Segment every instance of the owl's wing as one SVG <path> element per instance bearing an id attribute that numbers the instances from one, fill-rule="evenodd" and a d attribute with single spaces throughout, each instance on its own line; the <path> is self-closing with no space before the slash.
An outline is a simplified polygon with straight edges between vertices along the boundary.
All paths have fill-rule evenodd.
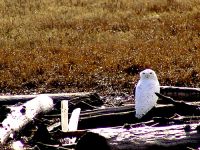
<path id="1" fill-rule="evenodd" d="M 135 99 L 138 99 L 139 98 L 141 93 L 143 93 L 143 87 L 142 82 L 143 81 L 139 80 L 135 88 L 135 92 L 134 90 L 135 95 Z"/>

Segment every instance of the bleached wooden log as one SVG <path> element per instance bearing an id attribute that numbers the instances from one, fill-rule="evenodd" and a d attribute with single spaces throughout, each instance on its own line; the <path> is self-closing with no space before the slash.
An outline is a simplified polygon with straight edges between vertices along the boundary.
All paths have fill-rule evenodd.
<path id="1" fill-rule="evenodd" d="M 14 104 L 18 102 L 25 102 L 32 99 L 36 97 L 41 94 L 35 94 L 33 95 L 8 95 L 0 96 L 0 104 L 3 105 Z M 50 97 L 55 100 L 67 100 L 71 99 L 75 97 L 89 97 L 93 95 L 97 95 L 96 93 L 88 92 L 80 92 L 76 93 L 67 93 L 45 94 L 46 95 Z"/>
<path id="2" fill-rule="evenodd" d="M 186 147 L 190 147 L 196 149 L 199 147 L 200 139 L 200 123 L 192 123 L 194 124 L 170 125 L 172 126 L 157 127 L 145 126 L 135 127 L 131 125 L 127 128 L 121 126 L 117 127 L 101 128 L 82 130 L 77 131 L 73 132 L 59 133 L 54 134 L 54 138 L 72 137 L 76 136 L 79 139 L 77 144 L 75 150 L 96 149 L 113 150 L 142 150 L 151 149 L 158 150 L 163 149 L 165 150 L 170 149 L 174 150 L 179 149 L 186 149 Z"/>
<path id="3" fill-rule="evenodd" d="M 110 149 L 115 150 L 131 150 L 160 149 L 184 149 L 187 147 L 193 146 L 193 148 L 197 147 L 200 142 L 199 124 L 190 124 L 190 128 L 187 132 L 186 127 L 187 125 L 183 124 L 185 125 L 175 125 L 163 127 L 153 127 L 147 126 L 128 129 L 122 128 L 124 127 L 104 128 L 100 128 L 89 130 L 90 132 L 99 134 L 99 135 L 104 137 L 110 145 Z M 102 146 L 97 144 L 100 142 L 102 142 L 102 138 L 97 138 L 95 139 L 96 136 L 90 137 L 92 136 L 83 136 L 83 137 L 79 139 L 76 150 L 93 149 L 98 146 Z M 106 141 L 102 143 L 106 144 Z"/>
<path id="4" fill-rule="evenodd" d="M 47 112 L 53 109 L 54 106 L 53 101 L 49 96 L 45 95 L 40 95 L 35 98 L 27 102 L 22 105 L 14 107 L 11 107 L 11 113 L 4 119 L 2 123 L 2 127 L 0 129 L 0 140 L 1 144 L 5 144 L 8 138 L 13 134 L 17 132 L 18 132 L 36 117 L 38 114 Z"/>
<path id="5" fill-rule="evenodd" d="M 67 100 L 63 100 L 61 103 L 61 127 L 63 132 L 67 132 L 68 130 L 68 101 Z"/>

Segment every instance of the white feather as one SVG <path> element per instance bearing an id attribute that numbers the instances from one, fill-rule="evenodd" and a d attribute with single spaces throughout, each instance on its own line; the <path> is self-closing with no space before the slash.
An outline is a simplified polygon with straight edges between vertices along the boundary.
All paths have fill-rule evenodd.
<path id="1" fill-rule="evenodd" d="M 157 76 L 153 70 L 149 69 L 146 69 L 141 72 L 140 73 L 140 79 L 137 84 L 135 92 L 135 105 L 136 113 L 135 117 L 140 118 L 141 118 L 155 106 L 157 102 L 158 98 L 155 93 L 155 92 L 159 93 L 160 91 L 159 80 L 158 82 Z"/>

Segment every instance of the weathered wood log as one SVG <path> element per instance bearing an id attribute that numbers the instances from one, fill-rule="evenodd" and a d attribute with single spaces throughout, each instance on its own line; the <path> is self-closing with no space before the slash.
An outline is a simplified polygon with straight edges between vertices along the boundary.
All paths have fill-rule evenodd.
<path id="1" fill-rule="evenodd" d="M 55 106 L 53 107 L 58 108 L 50 112 L 53 114 L 60 113 L 61 101 L 64 97 L 68 97 L 69 101 L 69 112 L 70 112 L 74 109 L 78 107 L 79 107 L 83 110 L 92 108 L 89 106 L 92 105 L 95 107 L 97 107 L 103 105 L 103 101 L 100 99 L 99 95 L 95 93 L 91 93 L 87 95 L 87 93 L 86 93 L 81 96 L 76 96 L 78 95 L 82 95 L 79 93 L 71 93 L 67 94 L 65 95 L 67 96 L 60 97 L 60 96 L 58 93 L 55 97 L 54 94 L 50 94 L 50 96 L 53 95 L 52 97 L 56 99 L 53 99 Z M 27 101 L 30 97 L 27 99 L 25 99 L 23 100 L 24 97 L 23 96 L 16 99 L 15 98 L 19 96 L 11 96 L 11 99 L 8 98 L 10 97 L 5 97 L 9 99 L 4 99 L 5 96 L 1 97 L 0 95 L 0 106 L 1 104 L 0 111 L 0 120 L 3 121 L 1 120 L 5 118 L 4 116 L 10 111 L 3 105 L 9 105 L 17 103 L 17 105 L 21 105 L 21 103 L 23 103 Z M 36 95 L 33 96 L 34 98 Z M 32 98 L 32 94 L 31 96 Z"/>
<path id="2" fill-rule="evenodd" d="M 177 100 L 191 101 L 200 100 L 200 88 L 196 88 L 184 87 L 166 86 L 160 86 L 160 93 L 166 96 L 172 97 L 173 98 Z"/>
<path id="3" fill-rule="evenodd" d="M 186 102 L 174 100 L 173 98 L 169 97 L 159 93 L 155 93 L 159 98 L 165 101 L 167 102 L 165 103 L 176 105 L 174 106 L 181 107 L 187 107 L 189 109 L 199 109 L 200 106 L 187 104 Z"/>
<path id="4" fill-rule="evenodd" d="M 170 118 L 162 117 L 153 117 L 153 120 L 154 124 L 157 123 L 156 126 L 162 126 L 173 125 L 184 124 L 199 123 L 200 121 L 200 116 L 184 116 L 176 115 Z"/>
<path id="5" fill-rule="evenodd" d="M 51 94 L 44 94 L 50 97 L 55 101 L 68 100 L 72 100 L 69 102 L 73 103 L 76 103 L 77 101 L 81 102 L 80 97 L 83 98 L 99 99 L 99 98 L 98 94 L 90 92 L 81 92 L 77 93 L 67 93 Z M 34 98 L 38 96 L 40 94 L 37 94 L 33 95 L 20 95 L 0 96 L 0 104 L 3 105 L 15 104 L 19 102 L 22 102 L 23 103 Z"/>
<path id="6" fill-rule="evenodd" d="M 10 135 L 15 134 L 15 133 L 20 131 L 21 130 L 37 116 L 42 113 L 48 112 L 48 111 L 52 110 L 54 106 L 53 101 L 51 98 L 46 95 L 40 95 L 35 98 L 27 102 L 22 105 L 14 107 L 11 107 L 11 113 L 4 119 L 2 123 L 2 127 L 0 129 L 0 140 L 1 144 L 5 144 Z"/>
<path id="7" fill-rule="evenodd" d="M 94 150 L 99 150 L 106 147 L 109 150 L 135 150 L 140 149 L 144 150 L 149 149 L 169 149 L 169 148 L 174 150 L 179 149 L 186 149 L 187 147 L 196 148 L 200 147 L 200 127 L 199 123 L 197 124 L 190 124 L 174 125 L 162 127 L 157 127 L 143 126 L 135 128 L 132 127 L 136 125 L 130 125 L 130 128 L 119 127 L 101 128 L 91 129 L 71 132 L 67 133 L 61 132 L 56 132 L 52 137 L 56 138 L 75 137 L 79 138 L 76 148 L 76 150 L 91 150 L 96 149 Z M 107 147 L 109 142 L 109 148 Z"/>
<path id="8" fill-rule="evenodd" d="M 200 106 L 191 104 L 188 104 L 182 101 L 177 101 L 170 97 L 168 97 L 158 93 L 156 93 L 157 96 L 168 103 L 169 104 L 173 104 L 176 108 L 177 112 L 182 112 L 182 114 L 189 115 L 200 115 Z"/>
<path id="9" fill-rule="evenodd" d="M 103 146 L 98 144 L 98 139 L 102 144 L 106 144 L 106 141 L 102 142 L 102 138 L 103 137 L 106 139 L 110 146 L 109 150 L 136 150 L 140 149 L 141 150 L 152 149 L 156 150 L 157 149 L 169 149 L 169 148 L 174 150 L 177 149 L 185 149 L 188 147 L 194 148 L 198 148 L 200 145 L 200 141 L 199 124 L 191 124 L 190 126 L 190 130 L 186 132 L 185 128 L 189 125 L 183 124 L 185 125 L 175 125 L 164 127 L 151 127 L 147 126 L 135 128 L 127 129 L 122 128 L 124 127 L 107 128 L 103 128 L 88 130 L 90 132 L 99 134 L 102 137 L 100 138 L 97 136 L 92 135 L 92 139 L 90 134 L 90 136 L 85 135 L 81 138 L 79 140 L 76 147 L 76 150 L 86 150 L 99 149 L 99 146 Z M 91 143 L 93 144 L 88 144 Z"/>

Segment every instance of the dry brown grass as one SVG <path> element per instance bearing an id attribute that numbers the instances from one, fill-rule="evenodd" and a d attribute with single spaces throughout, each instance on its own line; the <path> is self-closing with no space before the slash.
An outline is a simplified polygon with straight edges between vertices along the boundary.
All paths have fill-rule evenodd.
<path id="1" fill-rule="evenodd" d="M 116 91 L 126 91 L 130 92 L 138 78 L 138 72 L 146 67 L 150 67 L 156 71 L 162 85 L 195 86 L 200 86 L 200 0 L 91 0 L 11 0 L 0 0 L 0 86 L 1 92 L 24 93 L 27 89 L 29 93 L 33 91 L 40 92 L 46 92 L 95 90 L 107 92 Z"/>

